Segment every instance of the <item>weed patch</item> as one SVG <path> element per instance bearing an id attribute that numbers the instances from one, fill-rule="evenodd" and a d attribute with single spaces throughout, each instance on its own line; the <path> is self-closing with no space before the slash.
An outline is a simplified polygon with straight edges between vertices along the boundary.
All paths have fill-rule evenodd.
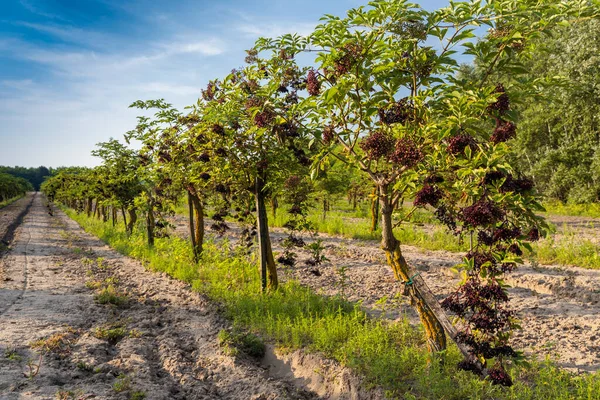
<path id="1" fill-rule="evenodd" d="M 232 356 L 238 356 L 240 353 L 245 354 L 253 358 L 260 359 L 265 355 L 265 343 L 257 336 L 250 333 L 237 330 L 232 331 L 224 330 L 220 330 L 218 337 L 220 346 L 224 349 L 225 353 Z"/>
<path id="2" fill-rule="evenodd" d="M 126 327 L 123 323 L 111 323 L 95 328 L 92 332 L 93 336 L 98 339 L 105 340 L 111 344 L 115 344 L 128 335 L 129 333 Z"/>
<path id="3" fill-rule="evenodd" d="M 105 305 L 108 304 L 120 307 L 127 305 L 128 300 L 127 296 L 123 293 L 118 292 L 113 285 L 109 285 L 104 288 L 98 293 L 94 296 L 94 300 L 99 304 Z"/>

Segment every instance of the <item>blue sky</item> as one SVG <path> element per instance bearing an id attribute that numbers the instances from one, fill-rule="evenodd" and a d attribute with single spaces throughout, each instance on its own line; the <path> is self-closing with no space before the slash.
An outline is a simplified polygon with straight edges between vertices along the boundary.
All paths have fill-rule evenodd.
<path id="1" fill-rule="evenodd" d="M 288 32 L 309 33 L 324 13 L 343 15 L 347 9 L 367 3 L 359 0 L 245 0 L 0 0 L 0 165 L 40 166 L 97 165 L 99 161 L 89 154 L 95 144 L 113 137 L 121 139 L 124 132 L 135 126 L 137 111 L 127 108 L 134 100 L 162 98 L 180 108 L 194 103 L 209 80 L 226 75 L 230 70 L 243 64 L 244 49 L 250 48 L 259 36 L 274 37 Z M 427 0 L 419 2 L 424 8 L 431 9 L 446 6 L 447 0 Z"/>

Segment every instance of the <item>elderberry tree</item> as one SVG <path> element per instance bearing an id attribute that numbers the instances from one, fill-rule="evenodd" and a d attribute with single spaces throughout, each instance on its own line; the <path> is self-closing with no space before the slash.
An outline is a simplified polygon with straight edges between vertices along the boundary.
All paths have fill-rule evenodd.
<path id="1" fill-rule="evenodd" d="M 255 201 L 254 210 L 256 214 L 262 282 L 263 289 L 276 289 L 278 284 L 277 271 L 269 235 L 266 208 L 266 199 L 281 186 L 291 173 L 297 170 L 298 165 L 310 166 L 310 160 L 306 152 L 305 129 L 297 122 L 305 117 L 298 105 L 301 100 L 297 92 L 303 88 L 302 76 L 305 72 L 298 68 L 294 60 L 294 47 L 299 47 L 298 38 L 290 36 L 281 40 L 288 43 L 287 51 L 278 52 L 269 60 L 260 59 L 254 50 L 250 50 L 246 59 L 248 66 L 240 70 L 235 70 L 222 81 L 208 88 L 203 99 L 198 103 L 203 107 L 205 123 L 218 127 L 222 133 L 220 147 L 222 151 L 220 156 L 229 166 L 231 173 L 223 186 L 228 193 L 238 193 L 237 197 L 243 197 L 243 192 L 251 194 Z"/>
<path id="2" fill-rule="evenodd" d="M 176 144 L 176 138 L 178 130 L 177 122 L 181 114 L 169 104 L 161 100 L 136 101 L 129 107 L 144 110 L 155 110 L 155 114 L 151 117 L 139 116 L 136 128 L 126 133 L 125 138 L 128 143 L 133 139 L 141 142 L 142 146 L 138 153 L 139 161 L 139 166 L 136 173 L 141 184 L 142 190 L 135 200 L 135 207 L 144 213 L 148 246 L 153 247 L 155 237 L 164 237 L 169 235 L 170 224 L 168 218 L 173 212 L 173 206 L 178 201 L 179 191 L 173 185 L 170 166 L 173 160 L 172 151 Z"/>
<path id="3" fill-rule="evenodd" d="M 536 86 L 524 81 L 507 90 L 490 78 L 503 75 L 523 76 L 522 58 L 527 56 L 529 39 L 545 32 L 562 20 L 588 16 L 592 10 L 585 3 L 567 1 L 556 4 L 502 0 L 493 2 L 451 3 L 449 7 L 431 13 L 406 2 L 379 0 L 349 11 L 345 18 L 326 16 L 310 37 L 307 50 L 317 53 L 314 67 L 306 76 L 308 97 L 303 106 L 312 109 L 311 119 L 304 122 L 315 132 L 315 141 L 321 144 L 321 152 L 315 159 L 314 170 L 319 170 L 324 157 L 334 157 L 360 170 L 377 187 L 382 229 L 382 248 L 397 279 L 404 283 L 424 326 L 429 351 L 436 352 L 446 349 L 446 331 L 466 356 L 465 367 L 486 374 L 490 357 L 496 361 L 488 373 L 494 383 L 510 385 L 505 366 L 507 361 L 519 355 L 507 345 L 511 332 L 516 326 L 514 316 L 507 306 L 508 296 L 501 276 L 516 266 L 526 239 L 535 238 L 544 225 L 534 212 L 541 209 L 529 180 L 521 177 L 505 161 L 511 148 L 505 143 L 515 135 L 517 116 L 510 112 L 510 98 L 524 100 Z M 460 237 L 477 238 L 461 266 L 464 282 L 444 305 L 462 319 L 458 329 L 449 322 L 444 312 L 424 281 L 406 261 L 399 242 L 393 232 L 393 210 L 406 199 L 414 199 L 414 207 L 431 207 L 438 218 Z M 457 79 L 457 54 L 477 57 L 487 68 L 477 81 Z M 475 31 L 483 26 L 501 34 L 492 34 L 475 42 Z M 276 48 L 280 44 L 265 38 L 258 43 L 259 50 Z M 409 219 L 413 212 L 408 212 L 402 218 Z"/>
<path id="4" fill-rule="evenodd" d="M 134 203 L 135 198 L 139 195 L 142 189 L 141 185 L 137 177 L 137 170 L 139 166 L 139 160 L 135 151 L 126 147 L 115 139 L 112 139 L 107 142 L 97 143 L 97 149 L 92 151 L 92 155 L 101 158 L 103 161 L 101 165 L 95 169 L 98 178 L 102 183 L 100 192 L 104 193 L 108 201 L 113 207 L 113 217 L 116 213 L 117 209 L 121 211 L 122 218 L 127 233 L 131 235 L 134 226 L 137 220 L 137 215 Z M 90 216 L 94 195 L 93 185 L 92 185 L 86 199 L 86 213 Z"/>

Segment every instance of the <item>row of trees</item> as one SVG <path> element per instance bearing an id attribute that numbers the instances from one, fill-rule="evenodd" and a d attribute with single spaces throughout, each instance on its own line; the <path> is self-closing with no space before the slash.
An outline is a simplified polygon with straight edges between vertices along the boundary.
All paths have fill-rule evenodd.
<path id="1" fill-rule="evenodd" d="M 51 175 L 51 171 L 47 168 L 42 166 L 36 168 L 30 167 L 30 168 L 15 166 L 16 167 L 0 166 L 0 173 L 5 173 L 13 176 L 22 178 L 30 182 L 32 186 L 34 191 L 39 191 L 42 183 L 45 179 Z"/>
<path id="2" fill-rule="evenodd" d="M 33 190 L 33 187 L 27 180 L 4 173 L 0 173 L 0 203 L 5 201 L 16 197 L 25 195 L 26 192 Z"/>
<path id="3" fill-rule="evenodd" d="M 534 212 L 541 209 L 532 182 L 507 162 L 511 155 L 510 142 L 516 135 L 517 110 L 537 93 L 539 80 L 531 80 L 523 66 L 536 46 L 536 40 L 558 24 L 591 18 L 595 11 L 587 2 L 494 1 L 487 3 L 451 3 L 449 7 L 431 12 L 402 1 L 376 0 L 367 6 L 350 10 L 344 18 L 326 16 L 310 36 L 285 35 L 277 39 L 261 39 L 247 53 L 246 66 L 209 83 L 198 102 L 183 114 L 162 100 L 139 101 L 131 105 L 154 115 L 139 117 L 137 126 L 125 136 L 142 144 L 138 152 L 114 140 L 100 144 L 95 154 L 103 159 L 103 165 L 93 170 L 61 172 L 43 185 L 48 196 L 107 220 L 120 210 L 129 233 L 137 217 L 142 215 L 149 245 L 169 227 L 166 216 L 182 191 L 186 193 L 189 209 L 190 234 L 196 257 L 201 258 L 205 218 L 210 209 L 213 231 L 225 232 L 227 215 L 248 226 L 247 235 L 256 235 L 264 291 L 278 288 L 277 266 L 271 247 L 266 206 L 269 200 L 275 210 L 278 196 L 287 198 L 292 218 L 288 224 L 293 231 L 304 228 L 308 189 L 322 186 L 324 213 L 327 209 L 327 196 L 339 187 L 371 193 L 382 230 L 382 248 L 395 275 L 419 313 L 431 353 L 444 351 L 448 334 L 465 354 L 464 368 L 488 375 L 497 384 L 511 385 L 504 365 L 521 357 L 508 343 L 516 323 L 501 276 L 515 267 L 528 241 L 536 240 L 546 225 Z M 440 304 L 406 259 L 392 228 L 411 218 L 412 210 L 394 222 L 393 211 L 408 198 L 416 208 L 427 207 L 456 235 L 470 241 L 472 247 L 459 267 L 463 277 L 460 287 Z M 456 61 L 456 53 L 477 58 L 477 70 L 466 73 Z M 340 185 L 339 170 L 353 170 L 352 180 Z M 482 26 L 490 27 L 487 35 L 475 40 L 475 30 Z M 443 308 L 460 318 L 458 327 L 449 322 Z"/>

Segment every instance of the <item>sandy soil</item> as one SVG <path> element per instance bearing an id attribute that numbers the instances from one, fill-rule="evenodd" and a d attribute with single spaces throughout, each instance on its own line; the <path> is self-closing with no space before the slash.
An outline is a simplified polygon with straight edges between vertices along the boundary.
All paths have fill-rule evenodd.
<path id="1" fill-rule="evenodd" d="M 0 209 L 0 254 L 9 245 L 11 240 L 12 240 L 14 231 L 21 221 L 23 215 L 27 212 L 27 208 L 32 202 L 34 196 L 34 192 L 29 192 L 26 196 L 7 206 Z"/>
<path id="2" fill-rule="evenodd" d="M 546 216 L 547 220 L 556 228 L 556 233 L 552 236 L 558 241 L 575 236 L 579 240 L 584 239 L 596 244 L 600 244 L 600 219 L 577 216 L 563 216 L 552 215 Z"/>
<path id="3" fill-rule="evenodd" d="M 219 345 L 217 335 L 220 330 L 229 328 L 214 306 L 201 296 L 190 291 L 187 285 L 162 275 L 146 271 L 140 263 L 120 255 L 97 239 L 83 232 L 79 226 L 57 209 L 51 217 L 39 194 L 16 234 L 11 251 L 0 260 L 3 277 L 0 290 L 0 399 L 53 399 L 57 398 L 98 399 L 129 399 L 137 391 L 143 391 L 148 399 L 283 399 L 346 398 L 332 382 L 317 382 L 313 379 L 320 360 L 304 361 L 303 356 L 278 358 L 270 352 L 262 363 L 242 356 L 234 357 L 227 355 Z M 98 304 L 93 297 L 97 289 L 90 288 L 94 282 L 101 282 L 109 279 L 118 292 L 127 298 L 125 304 L 120 306 Z M 121 327 L 124 337 L 109 341 L 101 335 L 110 327 Z M 339 383 L 356 389 L 359 383 L 349 378 L 346 371 L 346 381 Z M 340 375 L 340 368 L 331 366 L 332 374 Z M 319 395 L 303 388 L 313 388 Z"/>
<path id="4" fill-rule="evenodd" d="M 517 332 L 513 340 L 514 346 L 542 359 L 548 356 L 557 361 L 560 366 L 575 372 L 596 371 L 600 369 L 600 271 L 572 267 L 523 265 L 506 280 L 512 287 L 510 291 L 512 305 L 521 319 L 523 330 Z M 391 319 L 408 318 L 417 325 L 419 319 L 406 298 L 401 295 L 402 287 L 395 281 L 377 241 L 354 240 L 320 234 L 326 249 L 325 254 L 328 260 L 319 270 L 320 276 L 315 275 L 314 268 L 303 265 L 309 254 L 304 250 L 295 250 L 299 257 L 296 267 L 284 271 L 285 279 L 294 278 L 326 295 L 342 294 L 352 301 L 361 301 L 365 309 L 375 315 L 382 315 Z M 415 266 L 430 287 L 440 300 L 446 297 L 459 282 L 451 271 L 451 267 L 459 262 L 462 255 L 443 251 L 423 251 L 415 247 L 403 246 L 405 256 L 410 263 Z M 282 251 L 280 243 L 286 233 L 280 229 L 273 229 L 272 236 L 274 251 Z M 185 217 L 176 217 L 177 235 L 186 236 L 187 232 Z M 227 234 L 232 238 L 238 237 L 239 229 L 231 223 L 232 230 Z M 303 237 L 307 243 L 314 239 Z"/>

